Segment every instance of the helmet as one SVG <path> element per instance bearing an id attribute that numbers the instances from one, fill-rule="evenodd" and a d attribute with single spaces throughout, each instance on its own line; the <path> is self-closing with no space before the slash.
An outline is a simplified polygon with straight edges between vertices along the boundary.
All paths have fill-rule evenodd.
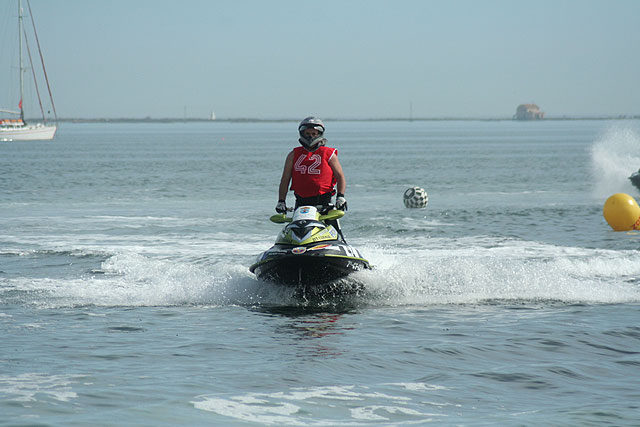
<path id="1" fill-rule="evenodd" d="M 300 144 L 305 148 L 310 151 L 314 151 L 320 146 L 326 144 L 326 140 L 323 136 L 325 129 L 323 122 L 319 119 L 312 116 L 307 117 L 301 121 L 298 128 L 300 137 L 299 140 Z M 318 131 L 318 135 L 312 139 L 308 138 L 304 135 L 304 131 L 311 128 Z"/>
<path id="2" fill-rule="evenodd" d="M 319 119 L 312 116 L 309 116 L 302 120 L 299 125 L 298 129 L 301 135 L 304 130 L 308 128 L 313 128 L 319 131 L 321 135 L 324 133 L 325 129 L 323 122 Z"/>

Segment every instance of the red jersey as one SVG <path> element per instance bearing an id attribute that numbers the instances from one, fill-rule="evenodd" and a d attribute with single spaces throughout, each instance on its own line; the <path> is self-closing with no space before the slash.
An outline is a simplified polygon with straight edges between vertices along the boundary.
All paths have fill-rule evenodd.
<path id="1" fill-rule="evenodd" d="M 291 189 L 299 196 L 304 198 L 316 196 L 327 193 L 332 192 L 337 181 L 329 164 L 329 161 L 334 155 L 337 156 L 337 149 L 321 146 L 311 153 L 302 147 L 297 147 L 293 149 L 293 164 Z"/>

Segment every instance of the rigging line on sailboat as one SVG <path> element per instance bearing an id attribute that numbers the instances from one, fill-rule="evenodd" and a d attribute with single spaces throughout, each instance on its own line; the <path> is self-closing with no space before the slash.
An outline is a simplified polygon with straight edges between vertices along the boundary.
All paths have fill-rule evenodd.
<path id="1" fill-rule="evenodd" d="M 34 31 L 35 38 L 38 49 L 41 62 L 42 63 L 43 71 L 49 94 L 55 119 L 57 122 L 57 115 L 51 89 L 49 82 L 47 73 L 42 52 L 40 45 L 38 36 L 33 15 L 30 5 L 30 1 L 27 0 L 27 4 L 29 11 L 30 18 Z"/>
<path id="2" fill-rule="evenodd" d="M 34 81 L 34 85 L 36 92 L 44 123 L 46 123 L 46 119 L 39 90 L 39 87 L 37 83 L 37 79 L 33 65 L 32 57 L 31 55 L 29 43 L 27 37 L 26 32 L 23 27 L 23 34 L 25 39 L 26 49 L 28 54 L 29 62 L 31 69 L 32 76 Z"/>

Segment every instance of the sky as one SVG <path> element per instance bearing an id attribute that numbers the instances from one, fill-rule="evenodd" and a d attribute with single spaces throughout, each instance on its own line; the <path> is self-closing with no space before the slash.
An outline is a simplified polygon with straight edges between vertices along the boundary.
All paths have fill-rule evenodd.
<path id="1" fill-rule="evenodd" d="M 511 117 L 520 103 L 536 103 L 550 117 L 640 115 L 640 0 L 537 0 L 533 1 L 493 0 L 321 0 L 210 0 L 182 1 L 154 0 L 30 0 L 59 117 L 68 118 L 206 118 L 213 110 L 218 118 L 298 119 L 312 114 L 324 118 L 432 118 Z M 5 25 L 17 0 L 0 0 L 0 25 Z"/>

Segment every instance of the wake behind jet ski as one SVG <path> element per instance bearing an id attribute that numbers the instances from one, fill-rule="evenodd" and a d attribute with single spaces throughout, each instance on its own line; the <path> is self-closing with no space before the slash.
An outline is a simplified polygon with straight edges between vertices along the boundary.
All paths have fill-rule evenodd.
<path id="1" fill-rule="evenodd" d="M 320 214 L 315 206 L 299 206 L 290 218 L 283 214 L 272 215 L 270 221 L 277 223 L 288 223 L 277 236 L 275 244 L 269 249 L 259 255 L 250 269 L 259 279 L 299 288 L 312 293 L 322 293 L 326 290 L 336 291 L 336 282 L 354 272 L 371 268 L 369 263 L 358 250 L 345 242 L 339 227 L 338 219 L 345 215 L 343 211 L 329 208 L 324 214 Z M 348 292 L 358 287 L 347 286 L 341 290 Z"/>

